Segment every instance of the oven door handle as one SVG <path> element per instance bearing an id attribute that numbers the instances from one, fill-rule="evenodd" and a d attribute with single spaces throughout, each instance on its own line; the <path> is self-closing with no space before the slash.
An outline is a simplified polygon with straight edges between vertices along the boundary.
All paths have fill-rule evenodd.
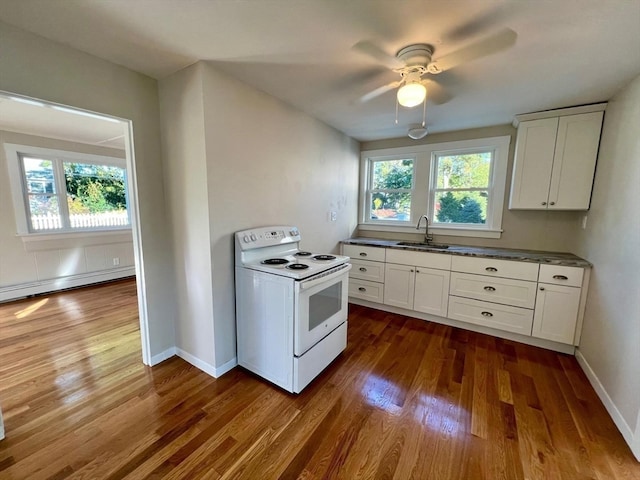
<path id="1" fill-rule="evenodd" d="M 324 283 L 342 275 L 347 272 L 352 268 L 352 264 L 345 264 L 344 266 L 336 267 L 340 269 L 325 275 L 320 274 L 319 277 L 304 281 L 300 282 L 300 290 L 304 290 L 312 287 L 320 283 Z"/>

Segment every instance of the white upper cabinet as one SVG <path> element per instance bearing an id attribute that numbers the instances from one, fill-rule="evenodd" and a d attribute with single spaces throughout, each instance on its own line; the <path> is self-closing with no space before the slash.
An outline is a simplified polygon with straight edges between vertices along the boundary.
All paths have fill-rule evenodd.
<path id="1" fill-rule="evenodd" d="M 604 111 L 584 112 L 522 121 L 518 124 L 518 128 L 509 209 L 560 210 L 587 210 L 589 207 Z M 572 113 L 581 109 L 567 109 Z M 547 115 L 552 112 L 543 112 Z"/>

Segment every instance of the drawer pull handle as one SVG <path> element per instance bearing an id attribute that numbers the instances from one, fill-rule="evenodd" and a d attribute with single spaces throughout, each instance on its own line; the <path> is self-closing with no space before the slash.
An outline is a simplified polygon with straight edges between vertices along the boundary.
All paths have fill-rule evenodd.
<path id="1" fill-rule="evenodd" d="M 493 267 L 486 267 L 485 270 L 489 272 L 496 272 L 498 271 L 497 268 Z"/>
<path id="2" fill-rule="evenodd" d="M 541 205 L 543 205 L 543 206 L 547 205 L 547 202 L 542 202 Z"/>
<path id="3" fill-rule="evenodd" d="M 359 287 L 358 290 L 362 292 L 366 292 L 366 288 L 364 287 Z"/>
<path id="4" fill-rule="evenodd" d="M 361 267 L 358 269 L 362 272 L 366 272 L 367 270 L 368 269 L 364 267 Z"/>
<path id="5" fill-rule="evenodd" d="M 539 287 L 540 292 L 541 291 L 544 291 L 546 289 L 543 287 Z"/>
<path id="6" fill-rule="evenodd" d="M 553 205 L 551 206 L 555 205 L 555 202 L 551 201 L 553 202 L 550 202 L 550 205 Z"/>
<path id="7" fill-rule="evenodd" d="M 485 286 L 484 289 L 485 291 L 489 291 L 492 292 L 496 290 L 494 287 L 490 286 Z"/>
<path id="8" fill-rule="evenodd" d="M 563 275 L 554 275 L 553 278 L 557 280 L 568 280 L 568 277 Z"/>
<path id="9" fill-rule="evenodd" d="M 363 257 L 366 257 L 367 255 L 368 254 L 364 252 L 360 252 L 359 255 Z"/>
<path id="10" fill-rule="evenodd" d="M 493 315 L 492 313 L 487 311 L 485 311 L 481 312 L 482 315 L 486 317 L 492 317 Z"/>

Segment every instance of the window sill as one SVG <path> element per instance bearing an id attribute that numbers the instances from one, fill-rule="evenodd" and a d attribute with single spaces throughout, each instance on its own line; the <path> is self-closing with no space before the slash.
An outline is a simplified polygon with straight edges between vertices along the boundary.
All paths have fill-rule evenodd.
<path id="1" fill-rule="evenodd" d="M 449 227 L 435 226 L 429 225 L 429 232 L 436 235 L 468 237 L 497 239 L 501 238 L 503 230 L 499 229 L 479 228 Z M 393 225 L 371 224 L 358 224 L 359 230 L 368 231 L 394 232 L 397 233 L 424 233 L 423 227 L 418 232 L 414 225 Z"/>
<path id="2" fill-rule="evenodd" d="M 132 242 L 132 231 L 130 227 L 125 228 L 104 230 L 95 230 L 82 232 L 76 231 L 63 231 L 55 233 L 51 232 L 43 233 L 18 233 L 17 235 L 23 242 L 25 250 L 29 252 L 56 249 L 61 249 L 81 246 L 100 245 L 115 243 Z"/>

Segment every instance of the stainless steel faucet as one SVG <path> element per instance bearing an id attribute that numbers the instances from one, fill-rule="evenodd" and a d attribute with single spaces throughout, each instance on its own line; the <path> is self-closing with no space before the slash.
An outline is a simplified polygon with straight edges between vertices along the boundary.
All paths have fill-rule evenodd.
<path id="1" fill-rule="evenodd" d="M 419 219 L 416 228 L 418 230 L 420 229 L 420 225 L 423 218 L 426 220 L 426 224 L 424 241 L 428 244 L 433 242 L 433 236 L 429 234 L 429 220 L 427 216 L 426 215 L 422 215 Z"/>

